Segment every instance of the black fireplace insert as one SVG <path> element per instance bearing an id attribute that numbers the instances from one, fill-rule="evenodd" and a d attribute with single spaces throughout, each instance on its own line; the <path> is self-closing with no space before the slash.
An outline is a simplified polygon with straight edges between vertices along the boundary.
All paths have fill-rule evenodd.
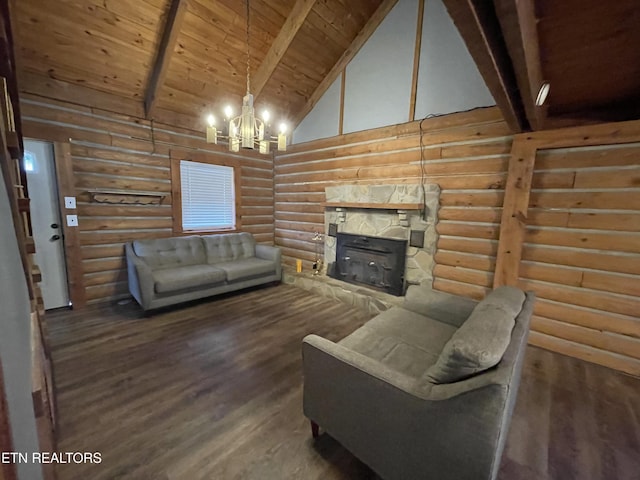
<path id="1" fill-rule="evenodd" d="M 394 239 L 342 233 L 337 233 L 336 262 L 329 270 L 329 275 L 334 278 L 355 284 L 371 287 L 399 297 L 404 294 L 404 281 L 407 241 Z"/>

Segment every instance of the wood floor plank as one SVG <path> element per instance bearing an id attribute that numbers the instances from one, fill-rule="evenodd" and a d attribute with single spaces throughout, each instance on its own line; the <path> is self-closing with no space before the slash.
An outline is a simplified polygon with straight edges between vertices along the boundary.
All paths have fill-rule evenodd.
<path id="1" fill-rule="evenodd" d="M 58 480 L 95 479 L 169 480 L 230 479 L 374 480 L 379 478 L 326 433 L 314 441 L 302 412 L 302 386 L 301 339 L 310 332 L 338 341 L 368 320 L 372 315 L 289 285 L 251 289 L 144 315 L 136 305 L 96 305 L 82 311 L 58 311 L 48 315 L 59 410 L 59 450 L 101 452 L 102 464 L 58 464 Z M 526 354 L 523 376 L 499 476 L 499 480 L 612 479 L 637 480 L 640 469 L 640 379 L 530 346 Z"/>

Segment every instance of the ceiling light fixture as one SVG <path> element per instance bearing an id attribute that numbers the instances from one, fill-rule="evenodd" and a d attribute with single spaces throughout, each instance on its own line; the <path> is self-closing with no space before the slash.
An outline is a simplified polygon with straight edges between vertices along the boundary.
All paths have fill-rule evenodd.
<path id="1" fill-rule="evenodd" d="M 214 116 L 210 114 L 207 118 L 206 138 L 208 143 L 218 143 L 218 138 L 227 139 L 230 151 L 238 152 L 240 148 L 247 149 L 258 149 L 260 153 L 265 154 L 269 153 L 271 143 L 277 144 L 278 151 L 285 151 L 287 142 L 285 124 L 280 124 L 280 130 L 277 136 L 272 136 L 269 130 L 269 122 L 270 115 L 267 110 L 263 111 L 261 119 L 256 116 L 253 104 L 253 96 L 250 92 L 250 61 L 249 42 L 250 38 L 249 27 L 249 0 L 246 0 L 246 32 L 247 54 L 246 94 L 243 98 L 243 103 L 240 115 L 232 118 L 233 110 L 231 106 L 224 107 L 225 125 L 222 132 L 217 131 Z"/>
<path id="2" fill-rule="evenodd" d="M 538 92 L 535 104 L 537 106 L 542 106 L 545 102 L 549 93 L 550 88 L 550 84 L 547 82 L 543 82 Z"/>

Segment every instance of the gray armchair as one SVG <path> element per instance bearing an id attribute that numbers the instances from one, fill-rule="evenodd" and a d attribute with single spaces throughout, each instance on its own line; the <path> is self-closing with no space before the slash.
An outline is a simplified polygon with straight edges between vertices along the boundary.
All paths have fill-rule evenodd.
<path id="1" fill-rule="evenodd" d="M 304 413 L 311 420 L 315 436 L 319 426 L 385 479 L 482 480 L 496 477 L 518 386 L 534 297 L 528 293 L 515 302 L 515 321 L 497 365 L 459 380 L 442 383 L 433 379 L 434 366 L 454 335 L 474 311 L 477 302 L 448 294 L 411 287 L 404 305 L 384 312 L 337 344 L 312 334 L 303 340 L 304 388 Z M 503 295 L 509 303 L 516 289 L 512 289 Z"/>

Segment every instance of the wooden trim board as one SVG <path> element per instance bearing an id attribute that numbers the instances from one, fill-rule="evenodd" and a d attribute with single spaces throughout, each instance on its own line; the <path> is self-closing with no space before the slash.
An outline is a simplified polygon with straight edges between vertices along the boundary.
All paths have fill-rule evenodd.
<path id="1" fill-rule="evenodd" d="M 70 300 L 74 307 L 81 308 L 86 304 L 84 276 L 79 234 L 79 227 L 68 227 L 66 220 L 66 214 L 77 214 L 77 209 L 70 210 L 65 207 L 65 196 L 76 197 L 75 183 L 70 145 L 68 142 L 54 142 L 54 151 L 56 179 L 58 186 L 58 195 L 64 239 L 66 265 Z"/>

